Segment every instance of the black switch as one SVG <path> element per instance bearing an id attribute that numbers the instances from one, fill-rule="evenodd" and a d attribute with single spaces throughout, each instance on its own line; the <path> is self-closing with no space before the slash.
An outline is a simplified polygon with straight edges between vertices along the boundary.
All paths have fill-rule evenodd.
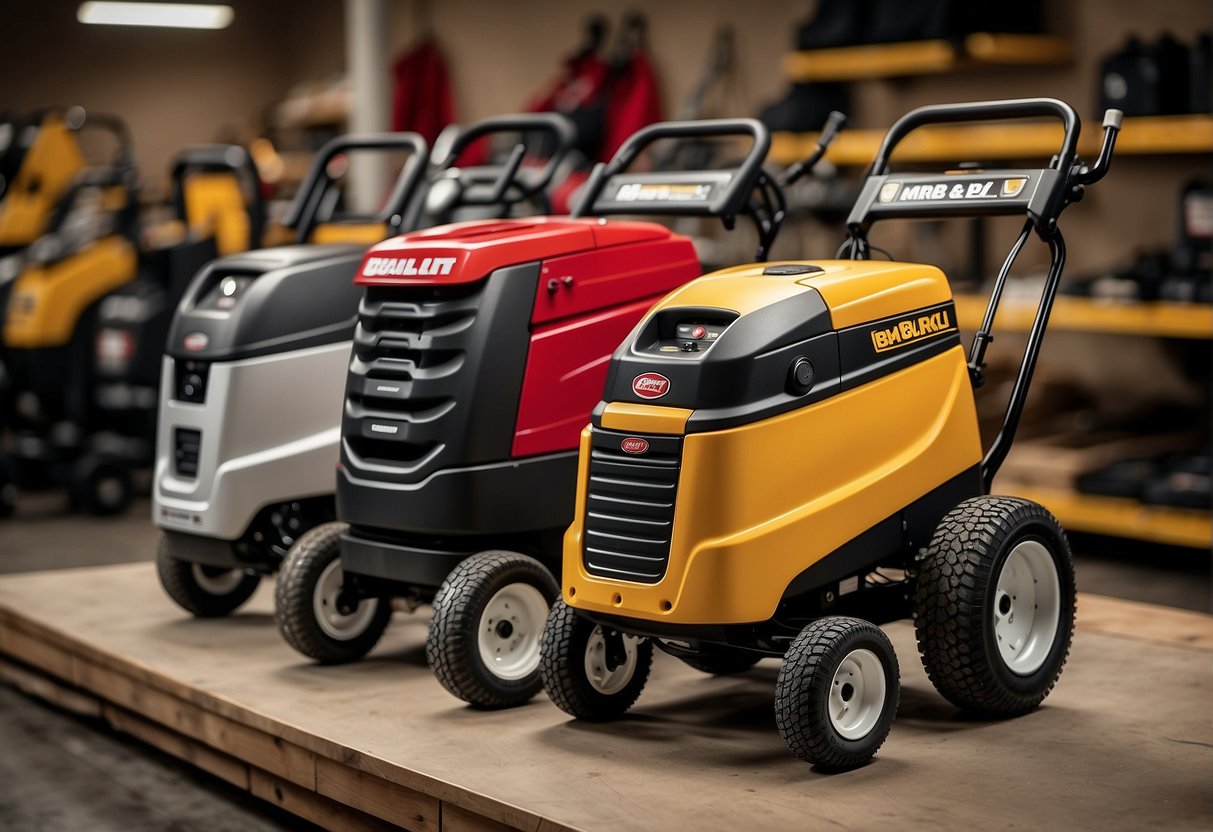
<path id="1" fill-rule="evenodd" d="M 686 352 L 696 352 L 700 350 L 697 343 L 693 341 L 685 341 L 681 346 L 681 351 Z"/>
<path id="2" fill-rule="evenodd" d="M 814 378 L 814 373 L 812 365 L 808 358 L 803 356 L 799 356 L 793 360 L 789 370 L 788 384 L 792 394 L 803 395 L 811 389 Z"/>

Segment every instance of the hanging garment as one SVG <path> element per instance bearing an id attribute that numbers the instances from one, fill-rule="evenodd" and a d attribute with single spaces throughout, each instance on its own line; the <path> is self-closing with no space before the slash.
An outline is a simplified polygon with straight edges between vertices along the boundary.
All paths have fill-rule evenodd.
<path id="1" fill-rule="evenodd" d="M 609 160 L 629 136 L 644 127 L 662 120 L 663 114 L 657 78 L 650 56 L 637 49 L 621 68 L 615 73 L 607 99 L 604 136 L 599 157 L 601 161 Z"/>
<path id="2" fill-rule="evenodd" d="M 450 78 L 446 62 L 436 42 L 428 38 L 397 59 L 393 66 L 394 81 L 391 124 L 394 131 L 412 131 L 421 135 L 431 145 L 443 128 L 455 121 L 454 107 L 450 87 Z"/>
<path id="3" fill-rule="evenodd" d="M 598 159 L 603 144 L 608 76 L 608 67 L 593 50 L 582 50 L 563 61 L 563 71 L 547 92 L 534 99 L 526 108 L 531 112 L 557 112 L 571 118 L 577 130 L 577 147 L 587 158 Z"/>

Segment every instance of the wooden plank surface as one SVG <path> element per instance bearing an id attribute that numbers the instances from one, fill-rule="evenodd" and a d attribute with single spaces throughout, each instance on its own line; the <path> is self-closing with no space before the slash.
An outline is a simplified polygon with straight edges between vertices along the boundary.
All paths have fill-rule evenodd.
<path id="1" fill-rule="evenodd" d="M 47 671 L 63 670 L 58 651 L 68 650 L 82 686 L 97 684 L 149 721 L 168 720 L 178 732 L 214 741 L 208 720 L 223 719 L 314 755 L 317 781 L 330 793 L 374 807 L 392 790 L 372 776 L 440 801 L 454 828 L 475 828 L 481 817 L 526 829 L 802 829 L 807 825 L 901 829 L 988 828 L 993 817 L 1026 828 L 1137 829 L 1144 818 L 1169 829 L 1206 829 L 1213 814 L 1212 662 L 1204 639 L 1181 634 L 1178 643 L 1143 638 L 1140 622 L 1163 613 L 1082 597 L 1079 632 L 1059 686 L 1039 712 L 1014 721 L 984 722 L 963 718 L 931 688 L 917 660 L 912 629 L 905 622 L 888 626 L 902 669 L 902 707 L 890 738 L 872 766 L 840 776 L 821 775 L 790 757 L 775 731 L 770 699 L 778 664 L 768 660 L 740 678 L 708 678 L 661 654 L 639 705 L 623 720 L 607 725 L 576 724 L 541 697 L 526 707 L 504 712 L 475 712 L 451 697 L 432 679 L 424 660 L 425 612 L 397 617 L 383 642 L 365 662 L 325 668 L 306 663 L 282 643 L 270 616 L 270 587 L 263 588 L 245 613 L 220 621 L 191 621 L 162 596 L 149 564 L 0 577 L 0 631 L 23 635 L 0 644 L 52 644 Z M 273 773 L 250 776 L 253 793 L 280 794 L 279 805 L 325 800 L 312 790 Z M 978 800 L 962 799 L 957 790 L 979 783 L 998 783 Z M 1182 627 L 1158 623 L 1156 636 L 1208 625 L 1199 615 Z M 126 675 L 144 689 L 139 694 L 106 674 Z M 1166 708 L 1156 707 L 1160 683 L 1166 685 Z M 170 709 L 160 695 L 181 701 Z"/>

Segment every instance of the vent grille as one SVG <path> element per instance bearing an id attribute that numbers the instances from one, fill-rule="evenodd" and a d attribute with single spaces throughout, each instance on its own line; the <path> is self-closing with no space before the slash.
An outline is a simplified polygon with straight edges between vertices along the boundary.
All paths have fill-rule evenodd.
<path id="1" fill-rule="evenodd" d="M 442 392 L 453 392 L 466 356 L 460 335 L 476 324 L 480 287 L 369 287 L 361 300 L 346 394 L 344 439 L 349 450 L 367 463 L 415 463 L 430 456 L 438 444 L 431 437 L 440 431 L 440 423 L 455 408 L 455 398 Z"/>
<path id="2" fill-rule="evenodd" d="M 177 474 L 182 477 L 195 478 L 198 472 L 201 435 L 200 430 L 177 428 L 175 432 L 175 466 Z"/>
<path id="3" fill-rule="evenodd" d="M 590 574 L 645 583 L 656 583 L 664 576 L 668 563 L 682 448 L 682 437 L 630 434 L 594 429 L 592 436 L 583 548 L 583 563 Z M 622 450 L 623 441 L 638 438 L 649 444 L 644 453 L 631 455 Z"/>

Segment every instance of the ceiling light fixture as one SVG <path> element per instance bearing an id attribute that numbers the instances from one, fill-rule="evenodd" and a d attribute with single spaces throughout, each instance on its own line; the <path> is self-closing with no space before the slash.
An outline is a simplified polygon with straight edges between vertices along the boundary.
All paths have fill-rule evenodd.
<path id="1" fill-rule="evenodd" d="M 77 18 L 81 23 L 90 24 L 161 27 L 201 29 L 222 29 L 230 25 L 234 17 L 233 9 L 226 5 L 136 2 L 82 2 L 78 9 Z"/>

